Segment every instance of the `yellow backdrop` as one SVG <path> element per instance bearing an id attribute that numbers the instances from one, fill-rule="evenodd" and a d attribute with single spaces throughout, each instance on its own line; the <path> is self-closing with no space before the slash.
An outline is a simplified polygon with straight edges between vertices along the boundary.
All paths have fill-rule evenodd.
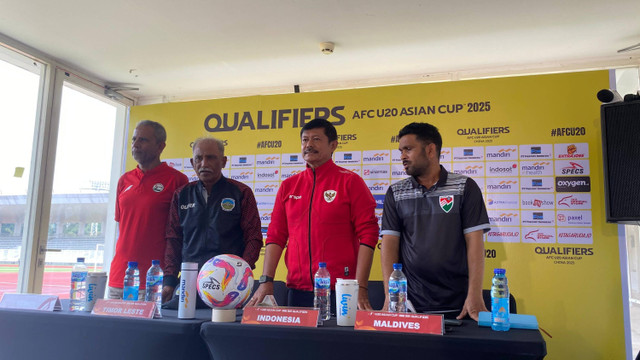
<path id="1" fill-rule="evenodd" d="M 447 169 L 474 177 L 483 191 L 493 228 L 485 237 L 486 257 L 484 287 L 489 288 L 493 267 L 506 267 L 511 291 L 517 299 L 519 313 L 536 314 L 540 325 L 550 336 L 544 335 L 550 359 L 584 359 L 623 358 L 625 352 L 617 227 L 604 222 L 603 178 L 599 104 L 594 94 L 609 84 L 608 71 L 591 72 L 385 87 L 365 89 L 238 98 L 132 107 L 130 117 L 130 132 L 138 120 L 149 119 L 164 123 L 169 137 L 162 159 L 196 179 L 189 163 L 190 143 L 199 136 L 214 136 L 224 141 L 229 159 L 225 175 L 245 182 L 254 189 L 264 229 L 268 226 L 275 193 L 281 180 L 301 170 L 299 132 L 301 124 L 316 117 L 325 117 L 337 125 L 340 144 L 334 156 L 336 163 L 360 173 L 379 202 L 390 183 L 406 177 L 399 162 L 396 134 L 401 127 L 412 121 L 431 122 L 440 129 L 444 141 L 441 162 Z M 379 256 L 377 251 L 371 278 L 381 280 Z M 283 280 L 287 271 L 281 263 L 276 277 Z M 136 165 L 129 155 L 127 170 Z M 260 261 L 255 274 L 262 271 Z M 381 207 L 375 211 L 381 219 Z"/>

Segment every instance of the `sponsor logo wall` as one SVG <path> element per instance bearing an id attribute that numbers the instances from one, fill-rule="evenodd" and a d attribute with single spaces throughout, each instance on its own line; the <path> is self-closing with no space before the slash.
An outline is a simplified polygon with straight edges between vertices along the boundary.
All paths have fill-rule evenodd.
<path id="1" fill-rule="evenodd" d="M 491 224 L 498 227 L 509 225 L 551 227 L 543 229 L 545 233 L 552 231 L 565 233 L 565 227 L 591 227 L 590 176 L 581 176 L 590 173 L 588 144 L 576 142 L 564 144 L 540 144 L 475 147 L 455 147 L 446 149 L 446 154 L 441 153 L 442 165 L 453 172 L 471 177 L 479 184 L 489 211 Z M 300 154 L 248 154 L 232 156 L 228 177 L 249 185 L 253 189 L 259 204 L 266 203 L 263 197 L 275 199 L 279 182 L 304 170 Z M 391 154 L 400 152 L 396 149 L 382 149 L 378 150 L 339 152 L 334 153 L 334 162 L 360 175 L 376 199 L 378 209 L 383 207 L 384 195 L 391 184 L 407 176 L 398 155 L 395 159 Z M 555 222 L 556 211 L 581 210 L 581 220 Z M 516 242 L 513 234 L 507 237 L 491 232 L 485 235 L 488 242 Z M 573 244 L 593 244 L 592 236 L 575 236 Z M 519 230 L 521 242 L 530 242 L 532 237 Z M 580 162 L 562 160 L 572 154 L 579 155 Z M 528 161 L 532 156 L 543 157 L 545 161 Z M 559 234 L 549 238 L 545 237 L 546 242 L 553 239 L 559 242 Z M 181 163 L 181 159 L 169 159 L 168 163 Z M 576 176 L 565 176 L 577 169 Z M 270 220 L 265 218 L 262 225 L 267 226 Z M 589 229 L 578 229 L 586 234 L 590 233 Z M 526 152 L 519 155 L 518 149 Z M 558 212 L 559 217 L 566 213 Z M 262 204 L 261 208 L 270 208 Z M 281 162 L 284 157 L 289 160 Z"/>
<path id="2" fill-rule="evenodd" d="M 600 104 L 594 95 L 601 89 L 609 87 L 609 74 L 605 71 L 383 87 L 364 89 L 225 99 L 132 107 L 130 132 L 137 121 L 144 119 L 160 121 L 167 128 L 168 140 L 163 156 L 168 163 L 188 175 L 191 180 L 197 179 L 189 160 L 191 142 L 199 136 L 213 136 L 223 140 L 228 161 L 223 175 L 246 183 L 254 191 L 265 237 L 280 183 L 306 169 L 300 150 L 300 127 L 317 116 L 333 122 L 338 132 L 338 146 L 333 157 L 336 164 L 361 176 L 376 201 L 375 214 L 381 224 L 385 194 L 390 185 L 406 177 L 398 149 L 398 131 L 409 122 L 430 122 L 439 128 L 443 138 L 440 161 L 445 170 L 474 178 L 482 191 L 492 229 L 484 235 L 485 255 L 484 288 L 489 289 L 493 268 L 506 268 L 511 290 L 518 301 L 518 312 L 536 315 L 540 324 L 553 337 L 545 337 L 549 359 L 582 358 L 586 359 L 623 358 L 625 347 L 617 227 L 604 222 L 604 209 L 600 119 Z M 371 274 L 373 280 L 381 280 L 379 253 L 377 249 Z M 600 324 L 594 329 L 591 318 L 583 315 L 598 308 Z M 275 277 L 285 279 L 286 269 L 282 260 Z M 136 166 L 130 155 L 127 161 L 128 170 Z M 259 260 L 255 274 L 261 274 L 263 263 Z M 547 301 L 550 293 L 556 294 L 557 301 Z"/>

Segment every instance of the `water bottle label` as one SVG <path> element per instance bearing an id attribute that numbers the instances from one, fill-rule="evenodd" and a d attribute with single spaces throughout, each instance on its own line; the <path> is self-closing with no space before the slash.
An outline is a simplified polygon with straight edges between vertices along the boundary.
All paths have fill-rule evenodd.
<path id="1" fill-rule="evenodd" d="M 321 278 L 317 277 L 319 278 L 315 278 L 315 286 L 316 288 L 325 289 L 329 289 L 330 287 L 330 278 Z"/>
<path id="2" fill-rule="evenodd" d="M 397 280 L 390 280 L 389 283 L 389 293 L 398 293 L 400 290 L 400 282 Z"/>
<path id="3" fill-rule="evenodd" d="M 398 283 L 398 288 L 400 292 L 406 293 L 407 291 L 407 281 L 405 280 L 399 280 Z"/>
<path id="4" fill-rule="evenodd" d="M 147 288 L 154 286 L 162 286 L 163 276 L 156 275 L 158 276 L 147 276 L 146 282 L 147 286 Z"/>
<path id="5" fill-rule="evenodd" d="M 71 281 L 74 282 L 81 282 L 86 281 L 87 273 L 88 272 L 72 272 L 71 277 Z"/>
<path id="6" fill-rule="evenodd" d="M 492 318 L 493 322 L 504 322 L 508 321 L 509 303 L 507 298 L 492 298 Z"/>
<path id="7" fill-rule="evenodd" d="M 123 295 L 123 299 L 126 300 L 131 300 L 135 301 L 138 300 L 138 287 L 129 286 L 125 286 L 124 288 Z"/>

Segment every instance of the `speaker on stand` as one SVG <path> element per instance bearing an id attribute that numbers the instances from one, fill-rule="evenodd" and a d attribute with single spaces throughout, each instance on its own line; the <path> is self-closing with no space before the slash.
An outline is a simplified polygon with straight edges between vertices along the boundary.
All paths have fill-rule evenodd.
<path id="1" fill-rule="evenodd" d="M 606 218 L 607 222 L 625 223 L 636 225 L 640 223 L 640 95 L 626 95 L 623 102 L 618 95 L 605 97 L 617 101 L 601 105 L 601 117 L 603 152 L 605 201 Z M 601 95 L 605 90 L 598 93 L 598 98 L 602 101 Z"/>

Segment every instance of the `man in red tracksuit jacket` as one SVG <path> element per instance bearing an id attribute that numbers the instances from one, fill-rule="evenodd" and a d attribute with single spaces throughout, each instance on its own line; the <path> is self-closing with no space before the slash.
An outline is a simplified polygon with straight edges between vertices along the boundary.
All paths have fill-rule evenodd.
<path id="1" fill-rule="evenodd" d="M 335 289 L 336 278 L 357 279 L 359 283 L 358 309 L 370 309 L 367 287 L 375 247 L 378 241 L 379 230 L 374 211 L 376 204 L 368 188 L 360 176 L 334 164 L 331 157 L 338 144 L 335 127 L 325 119 L 313 119 L 301 129 L 302 155 L 307 164 L 306 170 L 283 181 L 279 189 L 267 234 L 263 273 L 260 279 L 260 285 L 248 305 L 258 304 L 268 295 L 273 294 L 273 279 L 282 251 L 286 246 L 285 261 L 288 270 L 287 279 L 289 306 L 313 306 L 314 275 L 320 262 L 326 262 L 331 276 L 331 288 Z"/>

